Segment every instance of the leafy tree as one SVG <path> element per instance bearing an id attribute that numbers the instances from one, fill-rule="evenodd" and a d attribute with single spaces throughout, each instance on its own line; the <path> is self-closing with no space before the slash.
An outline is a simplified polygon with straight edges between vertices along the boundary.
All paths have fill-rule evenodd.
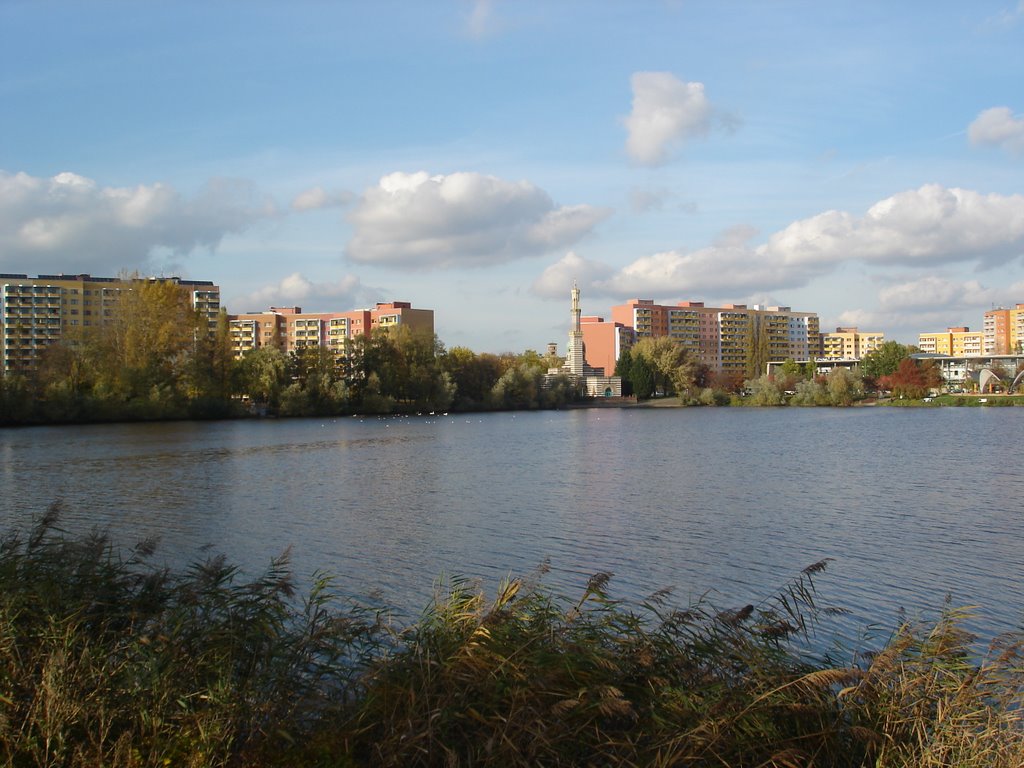
<path id="1" fill-rule="evenodd" d="M 636 353 L 635 348 L 623 352 L 616 366 L 615 374 L 624 380 L 624 393 L 634 395 L 641 400 L 650 398 L 655 390 L 655 372 L 653 367 L 646 357 Z"/>
<path id="2" fill-rule="evenodd" d="M 698 400 L 701 404 L 711 406 L 722 406 L 729 405 L 731 399 L 728 393 L 720 389 L 707 387 L 701 390 Z"/>
<path id="3" fill-rule="evenodd" d="M 785 359 L 780 367 L 780 373 L 785 378 L 805 378 L 805 368 L 792 358 Z"/>
<path id="4" fill-rule="evenodd" d="M 784 394 L 780 385 L 770 376 L 766 374 L 755 379 L 751 379 L 744 382 L 744 388 L 750 391 L 749 402 L 754 405 L 761 406 L 776 406 L 784 404 Z"/>
<path id="5" fill-rule="evenodd" d="M 921 362 L 906 356 L 899 364 L 896 370 L 891 374 L 882 378 L 879 382 L 880 386 L 891 391 L 894 397 L 912 399 L 919 399 L 927 395 L 931 389 L 940 386 L 942 380 L 940 372 L 931 360 Z"/>
<path id="6" fill-rule="evenodd" d="M 744 377 L 742 372 L 729 370 L 731 371 L 718 371 L 713 373 L 709 378 L 709 383 L 712 388 L 719 389 L 728 393 L 737 394 L 744 388 Z"/>
<path id="7" fill-rule="evenodd" d="M 460 408 L 482 408 L 488 401 L 491 391 L 503 372 L 500 359 L 495 355 L 486 353 L 478 355 L 466 347 L 453 347 L 442 357 L 441 364 L 455 386 L 454 404 Z"/>
<path id="8" fill-rule="evenodd" d="M 667 394 L 672 393 L 687 395 L 694 389 L 700 370 L 700 366 L 692 352 L 676 340 L 669 337 L 644 337 L 630 350 L 634 368 L 638 358 L 646 362 L 654 377 L 655 389 L 660 389 Z"/>
<path id="9" fill-rule="evenodd" d="M 835 406 L 848 406 L 863 397 L 863 382 L 859 371 L 854 371 L 844 368 L 836 367 L 828 374 L 826 386 L 830 403 Z"/>
<path id="10" fill-rule="evenodd" d="M 790 404 L 798 406 L 820 406 L 830 404 L 829 394 L 824 384 L 813 379 L 804 379 L 796 383 L 794 395 L 790 398 Z"/>
<path id="11" fill-rule="evenodd" d="M 901 361 L 908 357 L 912 348 L 894 341 L 887 341 L 862 357 L 861 368 L 865 377 L 876 382 L 894 373 L 900 365 Z"/>
<path id="12" fill-rule="evenodd" d="M 280 350 L 272 346 L 252 350 L 246 353 L 239 364 L 237 390 L 249 396 L 257 403 L 275 411 L 280 403 L 280 395 L 284 388 L 289 385 L 287 360 Z"/>
<path id="13" fill-rule="evenodd" d="M 767 365 L 770 360 L 769 335 L 766 317 L 759 312 L 753 311 L 748 316 L 748 322 L 745 335 L 746 359 L 745 371 L 748 379 L 755 379 L 765 374 Z"/>
<path id="14" fill-rule="evenodd" d="M 544 376 L 543 385 L 540 391 L 540 406 L 546 408 L 554 408 L 579 399 L 581 394 L 573 378 L 567 374 L 562 373 L 552 376 Z"/>
<path id="15" fill-rule="evenodd" d="M 116 306 L 101 311 L 111 313 L 109 317 L 105 315 L 93 341 L 97 352 L 99 378 L 104 379 L 126 399 L 149 396 L 153 388 L 176 384 L 176 374 L 184 370 L 180 364 L 183 354 L 194 352 L 199 340 L 209 333 L 207 322 L 191 306 L 188 293 L 175 283 L 167 281 L 135 279 L 130 289 L 121 291 L 116 300 Z"/>
<path id="16" fill-rule="evenodd" d="M 524 363 L 508 369 L 498 380 L 492 389 L 491 401 L 494 406 L 499 408 L 520 409 L 534 409 L 539 407 L 541 403 L 540 398 L 542 387 L 544 371 L 539 365 L 532 365 Z"/>

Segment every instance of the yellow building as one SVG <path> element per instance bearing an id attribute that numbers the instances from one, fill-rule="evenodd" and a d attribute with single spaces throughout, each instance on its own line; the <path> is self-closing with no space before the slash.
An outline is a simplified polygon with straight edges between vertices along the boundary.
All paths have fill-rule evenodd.
<path id="1" fill-rule="evenodd" d="M 122 278 L 94 277 L 87 274 L 73 275 L 42 275 L 32 278 L 24 274 L 0 274 L 0 348 L 4 372 L 29 371 L 35 368 L 41 353 L 46 347 L 81 330 L 101 326 L 115 317 L 120 294 L 141 281 L 169 282 L 180 286 L 184 299 L 208 321 L 211 331 L 215 329 L 220 307 L 220 289 L 210 281 L 183 280 L 177 277 L 157 278 Z"/>
<path id="2" fill-rule="evenodd" d="M 975 357 L 984 355 L 985 339 L 985 332 L 972 331 L 966 326 L 948 328 L 945 332 L 919 334 L 918 347 L 922 353 L 926 353 L 956 357 Z"/>
<path id="3" fill-rule="evenodd" d="M 828 360 L 858 360 L 884 343 L 884 332 L 860 332 L 857 327 L 837 327 L 835 332 L 828 332 L 821 334 L 821 358 Z"/>

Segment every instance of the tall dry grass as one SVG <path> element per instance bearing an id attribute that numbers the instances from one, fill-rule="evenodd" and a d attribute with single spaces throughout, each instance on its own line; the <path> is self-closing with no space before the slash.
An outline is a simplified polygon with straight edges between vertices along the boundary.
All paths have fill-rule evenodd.
<path id="1" fill-rule="evenodd" d="M 394 629 L 375 611 L 341 605 L 324 577 L 298 598 L 283 560 L 252 580 L 216 557 L 176 574 L 151 566 L 148 544 L 121 555 L 102 534 L 68 539 L 51 513 L 25 536 L 10 535 L 0 545 L 0 761 L 11 766 L 713 766 L 1023 766 L 1021 637 L 1004 637 L 979 655 L 959 610 L 947 610 L 932 624 L 906 624 L 882 647 L 842 668 L 812 656 L 806 639 L 816 630 L 827 633 L 831 608 L 819 605 L 813 580 L 827 563 L 814 563 L 766 601 L 722 611 L 705 600 L 678 609 L 664 591 L 635 606 L 610 599 L 608 574 L 595 575 L 576 601 L 555 595 L 543 586 L 543 573 L 506 582 L 490 600 L 470 581 L 449 579 L 417 622 Z"/>

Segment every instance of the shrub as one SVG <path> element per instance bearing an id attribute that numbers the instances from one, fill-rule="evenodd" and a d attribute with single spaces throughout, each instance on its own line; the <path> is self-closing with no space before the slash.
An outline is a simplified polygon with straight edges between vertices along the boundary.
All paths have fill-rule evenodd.
<path id="1" fill-rule="evenodd" d="M 672 606 L 667 590 L 633 606 L 609 598 L 609 574 L 594 575 L 577 601 L 558 597 L 542 587 L 541 576 L 506 581 L 492 601 L 470 582 L 455 577 L 444 584 L 418 621 L 404 629 L 391 629 L 379 611 L 341 606 L 325 578 L 316 578 L 308 597 L 297 599 L 283 558 L 249 581 L 221 558 L 212 558 L 176 574 L 150 566 L 151 545 L 142 544 L 121 558 L 102 534 L 71 541 L 60 534 L 54 509 L 26 537 L 8 536 L 0 545 L 0 755 L 11 766 L 388 766 L 667 765 L 694 766 L 1019 766 L 1024 763 L 1022 639 L 1017 635 L 1001 638 L 978 660 L 961 611 L 947 609 L 936 623 L 900 626 L 886 646 L 841 668 L 813 656 L 807 639 L 834 610 L 819 604 L 813 580 L 827 562 L 814 563 L 771 598 L 725 611 L 703 600 L 682 609 Z"/>

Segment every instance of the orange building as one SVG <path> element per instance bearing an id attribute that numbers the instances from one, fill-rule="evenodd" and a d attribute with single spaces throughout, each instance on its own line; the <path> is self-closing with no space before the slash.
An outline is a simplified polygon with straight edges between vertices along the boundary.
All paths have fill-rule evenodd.
<path id="1" fill-rule="evenodd" d="M 1024 345 L 1024 304 L 1017 303 L 1013 309 L 998 308 L 985 312 L 984 319 L 984 354 L 991 355 L 1017 354 Z"/>

